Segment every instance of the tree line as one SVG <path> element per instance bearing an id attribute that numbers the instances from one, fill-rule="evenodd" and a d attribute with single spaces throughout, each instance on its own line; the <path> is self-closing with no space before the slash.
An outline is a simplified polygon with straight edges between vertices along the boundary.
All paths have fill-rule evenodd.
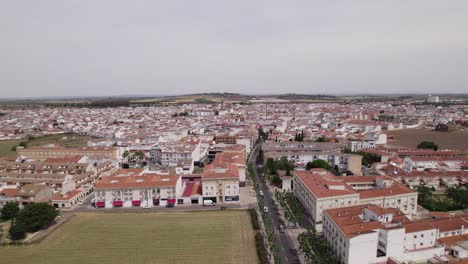
<path id="1" fill-rule="evenodd" d="M 13 240 L 18 240 L 22 239 L 26 237 L 26 233 L 31 232 L 35 232 L 48 225 L 51 224 L 58 215 L 58 211 L 52 206 L 46 203 L 39 203 L 29 204 L 25 205 L 23 209 L 20 209 L 18 202 L 10 202 L 5 204 L 1 211 L 1 215 L 2 219 L 11 221 L 11 226 L 9 232 L 10 238 Z"/>

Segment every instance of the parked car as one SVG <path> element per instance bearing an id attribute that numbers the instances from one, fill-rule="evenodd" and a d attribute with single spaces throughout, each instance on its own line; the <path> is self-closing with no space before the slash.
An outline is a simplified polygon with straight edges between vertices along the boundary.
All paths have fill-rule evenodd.
<path id="1" fill-rule="evenodd" d="M 270 212 L 269 211 L 268 207 L 266 206 L 264 206 L 263 211 L 266 213 Z"/>
<path id="2" fill-rule="evenodd" d="M 217 204 L 211 200 L 204 200 L 203 202 L 203 206 L 214 206 Z"/>
<path id="3" fill-rule="evenodd" d="M 151 207 L 147 205 L 146 205 L 142 208 L 146 209 L 150 209 Z"/>
<path id="4" fill-rule="evenodd" d="M 260 196 L 263 196 L 264 194 L 262 190 L 260 190 L 259 193 Z"/>
<path id="5" fill-rule="evenodd" d="M 79 200 L 79 205 L 83 205 L 84 203 L 84 201 L 82 199 L 80 202 Z"/>

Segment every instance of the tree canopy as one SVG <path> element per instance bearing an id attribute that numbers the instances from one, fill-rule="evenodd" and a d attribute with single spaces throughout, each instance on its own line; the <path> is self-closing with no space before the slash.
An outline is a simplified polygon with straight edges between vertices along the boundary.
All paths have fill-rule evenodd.
<path id="1" fill-rule="evenodd" d="M 333 168 L 324 160 L 318 159 L 311 162 L 308 162 L 306 165 L 306 169 L 309 170 L 313 168 L 323 168 L 327 170 L 331 170 Z"/>
<path id="2" fill-rule="evenodd" d="M 10 220 L 16 217 L 20 210 L 19 205 L 17 202 L 9 202 L 5 204 L 1 210 L 1 217 L 6 220 Z"/>
<path id="3" fill-rule="evenodd" d="M 58 211 L 52 206 L 46 203 L 36 203 L 34 204 L 30 204 L 25 206 L 19 213 L 16 218 L 16 223 L 21 223 L 25 225 L 26 231 L 36 231 L 50 223 L 58 215 Z"/>
<path id="4" fill-rule="evenodd" d="M 428 141 L 423 141 L 417 145 L 417 148 L 420 149 L 433 149 L 435 151 L 439 150 L 438 149 L 438 144 L 437 146 L 434 142 Z"/>

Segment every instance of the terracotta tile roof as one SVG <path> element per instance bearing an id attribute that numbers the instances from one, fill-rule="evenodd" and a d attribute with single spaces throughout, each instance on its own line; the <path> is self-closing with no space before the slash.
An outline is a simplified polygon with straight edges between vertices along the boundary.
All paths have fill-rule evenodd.
<path id="1" fill-rule="evenodd" d="M 118 170 L 114 172 L 112 176 L 128 176 L 141 175 L 144 173 L 145 169 L 139 168 L 131 168 L 127 169 L 118 169 Z"/>
<path id="2" fill-rule="evenodd" d="M 448 232 L 460 229 L 464 226 L 468 226 L 468 220 L 463 217 L 457 217 L 459 218 L 454 218 L 438 220 L 430 221 L 429 223 L 435 228 L 439 229 L 439 232 Z"/>
<path id="3" fill-rule="evenodd" d="M 416 194 L 418 193 L 412 190 L 400 183 L 395 182 L 391 187 L 371 190 L 360 191 L 359 194 L 360 199 L 366 199 L 378 197 L 385 197 L 398 195 L 407 194 Z"/>
<path id="4" fill-rule="evenodd" d="M 460 235 L 448 237 L 440 238 L 437 241 L 440 243 L 446 245 L 444 246 L 448 246 L 457 245 L 459 241 L 460 242 L 468 240 L 468 234 L 464 234 L 466 235 Z"/>
<path id="5" fill-rule="evenodd" d="M 357 194 L 351 187 L 344 183 L 342 179 L 323 169 L 313 169 L 310 171 L 294 171 L 293 174 L 296 178 L 300 179 L 313 195 L 318 198 L 339 196 Z"/>
<path id="6" fill-rule="evenodd" d="M 134 188 L 140 188 L 163 187 L 175 187 L 177 180 L 182 176 L 174 175 L 165 175 L 147 174 L 143 176 L 111 176 L 104 178 L 96 183 L 96 189 L 111 189 Z"/>
<path id="7" fill-rule="evenodd" d="M 361 234 L 371 233 L 378 229 L 383 229 L 404 228 L 398 223 L 403 220 L 409 221 L 399 209 L 393 208 L 382 208 L 376 205 L 369 204 L 367 205 L 359 205 L 350 207 L 330 209 L 325 211 L 325 212 L 336 224 L 348 238 L 352 238 Z M 376 221 L 364 221 L 362 217 L 365 209 L 367 209 L 379 215 L 393 213 L 393 223 L 383 223 Z"/>
<path id="8" fill-rule="evenodd" d="M 52 162 L 69 163 L 76 163 L 84 157 L 82 156 L 75 156 L 71 157 L 55 158 L 49 158 L 44 161 L 45 162 Z"/>
<path id="9" fill-rule="evenodd" d="M 202 180 L 207 179 L 235 179 L 235 178 L 239 179 L 239 169 L 237 164 L 225 161 L 225 157 L 229 157 L 230 154 L 227 154 L 223 152 L 221 153 L 217 153 L 213 162 L 213 163 L 206 166 L 202 174 Z"/>
<path id="10" fill-rule="evenodd" d="M 4 189 L 0 191 L 0 195 L 4 195 L 8 197 L 14 197 L 19 193 L 19 189 L 15 188 L 13 189 Z"/>
<path id="11" fill-rule="evenodd" d="M 68 201 L 72 199 L 76 196 L 80 194 L 83 191 L 81 190 L 74 190 L 64 195 L 59 194 L 61 193 L 56 193 L 52 198 L 53 201 Z"/>
<path id="12" fill-rule="evenodd" d="M 405 233 L 409 233 L 418 232 L 422 231 L 427 230 L 435 229 L 432 225 L 427 222 L 411 222 L 413 223 L 408 223 L 404 224 L 405 228 Z"/>

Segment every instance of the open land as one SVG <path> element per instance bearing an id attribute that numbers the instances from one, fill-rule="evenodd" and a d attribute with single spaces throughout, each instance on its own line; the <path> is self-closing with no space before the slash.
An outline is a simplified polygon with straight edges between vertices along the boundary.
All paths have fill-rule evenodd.
<path id="1" fill-rule="evenodd" d="M 40 243 L 23 246 L 0 247 L 0 254 L 2 262 L 11 264 L 94 263 L 104 264 L 139 263 L 258 263 L 257 259 L 254 234 L 248 212 L 244 211 L 212 211 L 206 212 L 109 213 L 80 213 L 52 232 Z"/>
<path id="2" fill-rule="evenodd" d="M 0 157 L 2 157 L 14 154 L 17 152 L 12 148 L 16 146 L 23 140 L 18 140 L 17 139 L 13 140 L 1 140 L 0 143 Z"/>
<path id="3" fill-rule="evenodd" d="M 458 130 L 446 132 L 442 132 L 426 129 L 405 129 L 403 130 L 389 131 L 388 134 L 394 135 L 394 140 L 389 140 L 387 145 L 397 147 L 408 147 L 415 148 L 422 141 L 432 141 L 439 146 L 439 149 L 449 149 L 468 150 L 468 131 Z"/>
<path id="4" fill-rule="evenodd" d="M 15 154 L 17 152 L 11 148 L 15 147 L 13 146 L 18 146 L 22 142 L 26 142 L 26 146 L 29 147 L 40 146 L 48 144 L 57 143 L 62 146 L 69 147 L 83 147 L 87 145 L 87 141 L 94 139 L 89 136 L 84 136 L 73 134 L 55 134 L 53 135 L 49 135 L 36 138 L 32 139 L 26 139 L 4 140 L 0 141 L 0 157 L 2 157 Z"/>

